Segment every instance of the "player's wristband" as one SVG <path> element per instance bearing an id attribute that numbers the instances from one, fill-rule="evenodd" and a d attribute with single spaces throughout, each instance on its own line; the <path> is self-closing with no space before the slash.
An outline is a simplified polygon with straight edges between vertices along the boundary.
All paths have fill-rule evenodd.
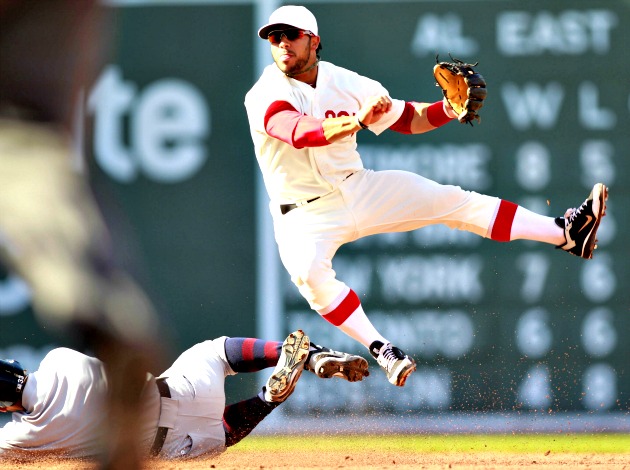
<path id="1" fill-rule="evenodd" d="M 362 122 L 361 122 L 359 118 L 357 116 L 357 122 L 361 128 L 362 129 L 368 129 L 368 126 L 366 125 Z"/>
<path id="2" fill-rule="evenodd" d="M 447 112 L 444 106 L 443 101 L 438 101 L 428 106 L 426 112 L 427 118 L 429 122 L 432 126 L 436 128 L 444 125 L 449 122 L 453 120 L 453 118 L 447 114 Z"/>

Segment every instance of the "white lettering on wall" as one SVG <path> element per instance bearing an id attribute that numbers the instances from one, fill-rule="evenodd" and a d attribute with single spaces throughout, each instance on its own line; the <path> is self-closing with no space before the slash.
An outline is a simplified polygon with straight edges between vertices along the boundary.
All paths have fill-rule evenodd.
<path id="1" fill-rule="evenodd" d="M 527 130 L 535 126 L 544 129 L 552 129 L 559 120 L 564 94 L 564 90 L 561 84 L 556 82 L 551 82 L 543 86 L 536 83 L 529 82 L 521 86 L 511 82 L 505 82 L 501 88 L 501 96 L 509 119 L 513 127 L 518 130 Z"/>
<path id="2" fill-rule="evenodd" d="M 89 95 L 87 104 L 89 112 L 94 115 L 94 151 L 95 159 L 104 171 L 116 181 L 127 183 L 134 181 L 141 173 L 149 179 L 165 183 L 176 183 L 191 178 L 207 160 L 206 142 L 210 133 L 210 111 L 202 94 L 191 83 L 174 79 L 161 79 L 147 86 L 145 90 L 139 90 L 135 84 L 124 80 L 119 66 L 110 65 L 103 71 Z"/>
<path id="3" fill-rule="evenodd" d="M 584 296 L 592 302 L 604 302 L 610 300 L 616 292 L 617 279 L 613 267 L 613 259 L 608 252 L 601 252 L 588 263 L 583 264 L 580 271 L 580 285 Z"/>
<path id="4" fill-rule="evenodd" d="M 114 179 L 120 182 L 129 182 L 135 179 L 137 172 L 137 162 L 132 158 L 123 142 L 123 116 L 130 106 L 136 92 L 136 85 L 122 81 L 122 74 L 119 68 L 114 65 L 106 68 L 99 78 L 89 96 L 87 104 L 89 111 L 94 114 L 94 155 L 101 168 Z"/>
<path id="5" fill-rule="evenodd" d="M 485 144 L 445 144 L 443 145 L 403 145 L 399 146 L 383 145 L 361 145 L 359 150 L 365 167 L 376 170 L 397 169 L 415 173 L 443 184 L 459 185 L 471 190 L 484 190 L 492 185 L 492 173 L 489 168 L 491 157 L 491 148 Z"/>
<path id="6" fill-rule="evenodd" d="M 582 384 L 583 402 L 585 409 L 597 411 L 603 411 L 612 408 L 615 404 L 618 398 L 617 374 L 614 368 L 610 364 L 602 363 L 590 365 L 583 374 Z"/>
<path id="7" fill-rule="evenodd" d="M 614 184 L 616 178 L 617 172 L 614 161 L 615 151 L 613 144 L 610 140 L 598 140 L 585 140 L 581 145 L 579 154 L 580 164 L 582 169 L 581 174 L 581 181 L 585 188 L 591 187 L 597 182 L 604 181 L 610 186 Z M 601 223 L 608 222 L 605 218 Z"/>
<path id="8" fill-rule="evenodd" d="M 553 392 L 551 386 L 551 379 L 549 369 L 546 365 L 538 364 L 530 368 L 520 385 L 518 391 L 518 401 L 527 408 L 532 409 L 543 409 L 547 408 L 551 405 L 553 398 Z"/>
<path id="9" fill-rule="evenodd" d="M 616 114 L 610 109 L 600 107 L 599 100 L 599 90 L 596 84 L 589 82 L 584 82 L 580 84 L 578 91 L 578 116 L 581 124 L 585 129 L 602 130 L 610 130 L 615 127 L 617 120 Z"/>
<path id="10" fill-rule="evenodd" d="M 519 319 L 516 326 L 516 340 L 519 351 L 524 354 L 533 359 L 539 359 L 546 355 L 551 348 L 553 339 L 553 333 L 550 324 L 548 311 L 540 307 L 536 307 L 525 312 Z"/>
<path id="11" fill-rule="evenodd" d="M 464 36 L 463 28 L 464 22 L 460 15 L 452 13 L 447 13 L 443 15 L 431 14 L 422 15 L 418 20 L 417 24 L 411 44 L 411 52 L 418 57 L 424 57 L 427 55 L 435 56 L 436 51 L 443 51 L 448 52 L 456 57 L 461 58 L 475 54 L 479 51 L 479 46 L 476 40 Z"/>
<path id="12" fill-rule="evenodd" d="M 614 323 L 614 315 L 612 311 L 605 307 L 599 307 L 589 312 L 585 317 L 582 323 L 582 343 L 585 350 L 591 357 L 604 357 L 610 354 L 616 348 L 618 335 Z"/>
<path id="13" fill-rule="evenodd" d="M 578 55 L 590 52 L 598 54 L 605 54 L 610 51 L 612 30 L 619 22 L 616 13 L 608 10 L 600 10 L 595 9 L 582 11 L 567 10 L 556 13 L 543 10 L 534 12 L 518 11 L 507 11 L 497 14 L 496 38 L 498 51 L 508 56 L 532 56 L 547 53 L 555 55 Z"/>
<path id="14" fill-rule="evenodd" d="M 522 143 L 516 153 L 516 161 L 515 178 L 521 187 L 529 191 L 537 191 L 545 188 L 549 183 L 551 179 L 551 156 L 548 150 L 542 143 L 533 141 Z"/>
<path id="15" fill-rule="evenodd" d="M 540 301 L 544 293 L 545 288 L 551 263 L 546 255 L 538 252 L 528 252 L 517 257 L 516 265 L 523 273 L 523 281 L 521 284 L 521 298 L 524 302 L 533 303 Z"/>
<path id="16" fill-rule="evenodd" d="M 474 255 L 455 258 L 441 255 L 426 257 L 410 255 L 402 258 L 396 257 L 382 257 L 377 262 L 376 274 L 381 286 L 381 297 L 388 302 L 406 302 L 414 304 L 421 302 L 443 302 L 450 303 L 479 301 L 483 295 L 484 289 L 480 278 L 483 262 L 479 256 Z"/>
<path id="17" fill-rule="evenodd" d="M 476 326 L 470 313 L 460 309 L 421 309 L 405 311 L 395 310 L 371 310 L 367 313 L 374 326 L 386 337 L 407 353 L 423 359 L 434 359 L 439 356 L 454 360 L 461 358 L 472 350 L 475 342 Z M 353 339 L 339 330 L 332 328 L 321 329 L 323 319 L 315 312 L 290 311 L 288 314 L 292 324 L 298 324 L 306 331 L 318 331 L 318 341 L 327 344 L 335 344 L 335 348 L 350 352 L 361 352 L 361 346 Z"/>

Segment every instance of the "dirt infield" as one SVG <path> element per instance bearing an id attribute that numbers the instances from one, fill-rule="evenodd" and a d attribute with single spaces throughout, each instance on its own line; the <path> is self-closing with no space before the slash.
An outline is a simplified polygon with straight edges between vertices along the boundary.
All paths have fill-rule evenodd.
<path id="1" fill-rule="evenodd" d="M 426 470 L 449 469 L 465 470 L 472 469 L 476 470 L 485 469 L 494 470 L 519 468 L 581 470 L 630 470 L 630 454 L 541 454 L 474 453 L 470 454 L 456 453 L 429 453 L 402 455 L 383 452 L 375 452 L 368 449 L 356 449 L 346 452 L 304 452 L 299 449 L 293 449 L 282 452 L 254 452 L 229 451 L 216 458 L 174 462 L 156 461 L 147 461 L 145 468 L 149 470 L 189 470 L 208 469 L 231 470 L 271 470 L 276 469 L 309 470 L 331 470 L 335 469 L 352 470 L 374 469 L 383 470 L 406 470 L 417 469 Z M 90 462 L 45 460 L 31 463 L 16 463 L 2 462 L 2 469 L 13 469 L 30 470 L 44 468 L 48 470 L 70 470 L 97 469 L 96 465 Z"/>
<path id="2" fill-rule="evenodd" d="M 630 453 L 626 455 L 578 455 L 574 454 L 542 455 L 491 453 L 478 454 L 438 453 L 405 455 L 374 452 L 367 449 L 363 452 L 333 453 L 304 454 L 300 452 L 288 452 L 280 454 L 252 453 L 245 455 L 235 454 L 225 454 L 213 462 L 214 468 L 225 470 L 250 469 L 288 469 L 330 470 L 334 469 L 355 470 L 363 469 L 398 470 L 424 469 L 428 470 L 445 469 L 456 469 L 460 470 L 471 469 L 503 469 L 529 467 L 540 469 L 601 469 L 630 470 Z M 182 469 L 191 467 L 177 467 Z"/>

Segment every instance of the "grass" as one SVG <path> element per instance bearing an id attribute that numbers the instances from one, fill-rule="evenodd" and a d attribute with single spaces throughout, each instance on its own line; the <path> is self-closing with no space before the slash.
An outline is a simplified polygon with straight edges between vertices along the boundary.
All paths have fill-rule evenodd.
<path id="1" fill-rule="evenodd" d="M 290 448 L 326 449 L 326 452 L 342 452 L 352 449 L 368 448 L 373 451 L 388 452 L 430 453 L 441 452 L 467 452 L 542 453 L 549 451 L 555 453 L 630 453 L 630 434 L 581 434 L 524 434 L 498 435 L 494 434 L 484 435 L 418 435 L 382 436 L 357 435 L 353 436 L 300 436 L 283 436 L 281 440 L 273 436 L 250 436 L 231 450 L 240 452 L 261 451 L 280 451 Z"/>

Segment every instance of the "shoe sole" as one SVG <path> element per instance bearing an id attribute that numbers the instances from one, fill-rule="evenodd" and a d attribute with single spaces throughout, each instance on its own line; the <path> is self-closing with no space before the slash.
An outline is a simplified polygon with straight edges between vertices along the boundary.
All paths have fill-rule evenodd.
<path id="1" fill-rule="evenodd" d="M 582 251 L 582 257 L 586 259 L 592 259 L 594 249 L 596 249 L 596 241 L 597 243 L 596 235 L 602 218 L 605 214 L 606 206 L 606 202 L 608 198 L 608 189 L 604 184 L 599 184 L 595 186 L 600 186 L 598 198 L 599 202 L 599 210 L 597 215 L 597 219 L 587 238 Z"/>
<path id="2" fill-rule="evenodd" d="M 358 356 L 351 360 L 344 360 L 334 356 L 320 360 L 324 363 L 320 365 L 316 365 L 316 373 L 319 378 L 326 378 L 339 377 L 347 380 L 351 382 L 361 381 L 364 377 L 369 376 L 369 366 L 367 360 L 359 356 Z"/>
<path id="3" fill-rule="evenodd" d="M 406 366 L 405 367 L 402 372 L 397 375 L 397 381 L 393 384 L 400 387 L 401 387 L 405 385 L 407 379 L 412 372 L 416 371 L 417 367 L 414 361 L 412 363 Z"/>
<path id="4" fill-rule="evenodd" d="M 267 385 L 267 389 L 273 402 L 278 402 L 284 401 L 293 391 L 299 378 L 304 370 L 304 365 L 308 357 L 310 342 L 309 338 L 301 329 L 288 335 L 282 346 L 282 352 L 279 359 L 278 365 L 283 364 L 279 369 L 276 365 L 276 369 L 268 380 Z"/>

